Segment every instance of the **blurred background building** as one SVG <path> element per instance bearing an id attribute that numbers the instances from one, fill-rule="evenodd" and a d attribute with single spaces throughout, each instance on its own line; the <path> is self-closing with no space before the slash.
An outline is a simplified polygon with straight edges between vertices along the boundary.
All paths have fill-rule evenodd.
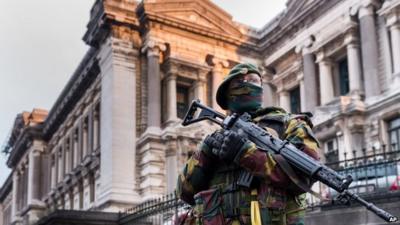
<path id="1" fill-rule="evenodd" d="M 0 224 L 51 224 L 64 220 L 87 224 L 101 221 L 112 224 L 130 223 L 148 206 L 161 205 L 174 198 L 156 199 L 174 191 L 177 176 L 183 164 L 203 137 L 217 127 L 207 123 L 183 127 L 180 123 L 191 101 L 198 98 L 204 103 L 221 111 L 215 100 L 216 89 L 231 67 L 240 62 L 255 63 L 263 73 L 264 105 L 280 106 L 293 113 L 312 112 L 315 132 L 321 143 L 321 159 L 332 167 L 355 177 L 354 189 L 378 202 L 391 211 L 396 210 L 399 194 L 400 89 L 400 0 L 288 0 L 286 9 L 259 30 L 233 21 L 231 16 L 208 0 L 145 0 L 140 2 L 129 0 L 97 0 L 93 6 L 84 40 L 90 47 L 50 111 L 39 109 L 17 115 L 9 138 L 3 150 L 9 154 L 7 164 L 13 170 L 0 190 Z M 311 198 L 308 224 L 317 224 L 335 218 L 331 224 L 364 224 L 380 220 L 367 214 L 364 209 L 347 209 L 330 207 Z M 318 184 L 316 189 L 329 197 L 335 197 L 334 193 Z M 343 220 L 354 219 L 354 223 L 338 223 L 337 212 L 343 214 Z"/>

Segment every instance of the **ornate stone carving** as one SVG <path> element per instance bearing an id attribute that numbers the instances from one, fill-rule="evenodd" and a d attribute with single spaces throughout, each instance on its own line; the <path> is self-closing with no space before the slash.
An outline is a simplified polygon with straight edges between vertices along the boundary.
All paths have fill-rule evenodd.
<path id="1" fill-rule="evenodd" d="M 161 41 L 154 38 L 147 38 L 147 39 L 143 45 L 141 52 L 143 53 L 147 51 L 147 55 L 150 56 L 159 56 L 160 52 L 162 52 L 166 51 L 166 44 Z"/>

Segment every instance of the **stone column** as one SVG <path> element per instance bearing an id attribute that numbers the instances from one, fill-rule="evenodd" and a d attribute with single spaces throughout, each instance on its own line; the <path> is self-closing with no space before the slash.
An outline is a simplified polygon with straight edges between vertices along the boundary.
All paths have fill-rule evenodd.
<path id="1" fill-rule="evenodd" d="M 306 111 L 310 112 L 314 111 L 318 103 L 317 77 L 316 71 L 316 67 L 314 54 L 310 52 L 306 49 L 303 49 L 302 54 L 303 52 L 303 74 L 304 78 L 303 80 L 303 84 L 305 83 L 306 84 L 306 88 L 304 88 L 304 94 L 305 98 L 302 96 L 302 111 Z"/>
<path id="2" fill-rule="evenodd" d="M 228 67 L 229 66 L 229 62 L 226 60 L 215 58 L 212 59 L 213 65 L 212 72 L 212 102 L 212 107 L 216 110 L 220 112 L 223 112 L 222 108 L 220 107 L 216 101 L 216 94 L 219 86 L 223 81 L 224 75 L 226 74 L 223 74 L 223 69 Z"/>
<path id="3" fill-rule="evenodd" d="M 64 149 L 61 147 L 59 147 L 58 151 L 57 149 L 58 163 L 58 177 L 57 181 L 60 182 L 63 180 L 64 170 L 63 171 L 64 167 L 63 153 Z"/>
<path id="4" fill-rule="evenodd" d="M 347 58 L 348 62 L 349 76 L 350 94 L 351 94 L 353 98 L 360 99 L 360 95 L 361 95 L 363 91 L 362 82 L 362 76 L 361 61 L 360 57 L 358 39 L 355 35 L 354 33 L 349 33 L 346 37 L 345 39 L 347 51 Z"/>
<path id="5" fill-rule="evenodd" d="M 26 184 L 26 170 L 25 165 L 22 165 L 20 172 L 20 176 L 19 195 L 19 204 L 18 208 L 20 212 L 22 211 L 25 205 L 25 200 L 26 188 L 25 190 Z"/>
<path id="6" fill-rule="evenodd" d="M 29 154 L 29 165 L 28 188 L 28 203 L 29 205 L 33 204 L 37 204 L 40 200 L 40 185 L 42 184 L 41 180 L 41 151 L 37 149 L 33 149 Z"/>
<path id="7" fill-rule="evenodd" d="M 67 210 L 71 210 L 72 209 L 71 206 L 70 197 L 68 191 L 64 196 L 64 202 L 65 206 L 63 207 Z"/>
<path id="8" fill-rule="evenodd" d="M 59 153 L 58 149 L 55 149 L 54 151 L 55 167 L 55 180 L 54 187 L 56 187 L 59 179 Z"/>
<path id="9" fill-rule="evenodd" d="M 18 207 L 18 200 L 19 196 L 18 191 L 19 193 L 19 188 L 20 184 L 19 183 L 19 179 L 20 175 L 19 175 L 17 170 L 16 169 L 13 173 L 13 177 L 12 194 L 12 199 L 11 220 L 13 224 L 21 218 L 19 218 Z"/>
<path id="10" fill-rule="evenodd" d="M 79 160 L 78 139 L 78 133 L 79 133 L 76 127 L 73 131 L 72 137 L 73 141 L 73 164 L 72 169 L 73 169 L 77 166 L 79 161 L 77 160 Z"/>
<path id="11" fill-rule="evenodd" d="M 99 124 L 99 112 L 95 111 L 94 110 L 93 132 L 93 148 L 96 152 L 98 150 L 99 146 L 99 141 L 100 141 L 98 137 L 99 137 L 99 133 L 100 129 Z"/>
<path id="12" fill-rule="evenodd" d="M 392 58 L 392 64 L 393 71 L 390 71 L 390 78 L 389 82 L 391 83 L 390 88 L 397 91 L 400 86 L 400 16 L 399 5 L 394 7 L 391 5 L 395 3 L 386 2 L 383 6 L 380 14 L 386 16 L 386 24 L 388 28 L 390 35 L 390 50 Z"/>
<path id="13" fill-rule="evenodd" d="M 279 92 L 279 96 L 280 106 L 281 107 L 287 111 L 288 112 L 292 111 L 291 110 L 290 100 L 290 96 L 288 91 L 283 90 Z"/>
<path id="14" fill-rule="evenodd" d="M 263 106 L 265 107 L 270 106 L 274 106 L 275 104 L 275 90 L 272 83 L 268 82 L 269 81 L 265 82 L 263 80 Z"/>
<path id="15" fill-rule="evenodd" d="M 100 48 L 99 56 L 99 62 L 101 73 L 101 103 L 100 124 L 101 143 L 100 172 L 101 186 L 99 192 L 99 199 L 98 206 L 103 208 L 106 211 L 117 211 L 122 207 L 138 203 L 139 197 L 135 189 L 136 185 L 136 119 L 136 78 L 137 74 L 136 65 L 138 52 L 134 47 L 132 42 L 109 37 Z"/>
<path id="16" fill-rule="evenodd" d="M 304 82 L 304 76 L 301 72 L 299 75 L 298 73 L 297 79 L 299 83 L 300 95 L 300 108 L 301 112 L 309 112 L 311 111 L 306 111 L 306 105 L 307 99 L 306 90 Z"/>
<path id="17" fill-rule="evenodd" d="M 171 139 L 166 142 L 167 147 L 166 152 L 166 189 L 167 193 L 171 193 L 175 190 L 176 186 L 176 182 L 178 177 L 179 172 L 178 165 L 177 148 L 176 139 Z"/>
<path id="18" fill-rule="evenodd" d="M 93 130 L 94 116 L 93 117 L 94 111 L 93 113 L 94 109 L 92 108 L 90 108 L 88 116 L 88 136 L 87 151 L 88 155 L 92 155 L 91 154 L 93 150 L 93 134 L 94 134 Z"/>
<path id="19" fill-rule="evenodd" d="M 74 167 L 74 154 L 73 143 L 74 145 L 73 137 L 74 139 L 73 133 L 73 129 L 71 129 L 72 131 L 69 135 L 69 144 L 68 142 L 69 150 L 69 172 L 73 172 L 72 171 Z"/>
<path id="20" fill-rule="evenodd" d="M 160 55 L 161 51 L 165 51 L 167 47 L 163 44 L 153 41 L 149 40 L 145 45 L 142 51 L 147 51 L 147 77 L 148 79 L 147 88 L 149 92 L 147 105 L 148 111 L 148 122 L 147 120 L 148 129 L 158 131 L 156 130 L 160 130 L 161 124 L 161 88 L 160 65 L 159 63 L 160 59 Z"/>
<path id="21" fill-rule="evenodd" d="M 371 5 L 361 7 L 358 14 L 360 27 L 361 45 L 362 61 L 364 78 L 364 82 L 365 92 L 366 98 L 380 94 L 380 90 L 378 72 L 378 46 L 376 30 L 375 22 L 375 18 L 374 5 L 370 4 Z"/>
<path id="22" fill-rule="evenodd" d="M 273 84 L 271 83 L 273 74 L 269 72 L 265 71 L 263 75 L 262 74 L 263 90 L 263 107 L 273 106 L 277 105 L 276 104 L 275 100 L 276 90 Z"/>
<path id="23" fill-rule="evenodd" d="M 17 210 L 19 213 L 21 212 L 23 196 L 23 186 L 24 186 L 23 182 L 23 178 L 24 174 L 23 173 L 23 169 L 19 169 L 18 174 L 19 172 L 18 181 L 18 185 L 19 183 L 17 193 L 18 193 L 17 196 Z"/>
<path id="24" fill-rule="evenodd" d="M 89 181 L 89 177 L 86 175 L 83 180 L 83 208 L 84 210 L 88 210 L 90 207 L 90 190 Z"/>
<path id="25" fill-rule="evenodd" d="M 98 170 L 96 170 L 94 179 L 95 179 L 94 190 L 95 193 L 94 200 L 96 203 L 97 204 L 99 197 L 99 190 L 101 182 L 100 175 L 100 171 Z"/>
<path id="26" fill-rule="evenodd" d="M 205 87 L 206 81 L 206 74 L 200 71 L 199 72 L 198 77 L 194 84 L 194 99 L 200 99 L 200 100 L 204 105 L 206 102 L 206 91 Z"/>
<path id="27" fill-rule="evenodd" d="M 80 185 L 76 184 L 75 185 L 73 188 L 73 209 L 75 210 L 79 210 L 80 208 L 80 199 L 79 186 Z"/>
<path id="28" fill-rule="evenodd" d="M 84 123 L 83 118 L 80 118 L 78 124 L 78 144 L 77 153 L 78 151 L 77 158 L 78 158 L 77 165 L 80 165 L 82 163 L 84 155 L 83 154 L 84 148 L 83 144 L 84 140 L 83 139 L 84 127 Z"/>
<path id="29" fill-rule="evenodd" d="M 72 154 L 71 149 L 72 151 L 71 146 L 71 138 L 70 136 L 72 135 L 68 135 L 68 138 L 66 140 L 64 146 L 65 144 L 65 154 L 66 162 L 65 160 L 66 166 L 66 171 L 64 172 L 69 173 L 70 173 L 72 168 L 71 165 L 72 165 L 71 162 L 71 156 Z"/>
<path id="30" fill-rule="evenodd" d="M 168 116 L 167 123 L 177 121 L 177 88 L 176 81 L 177 77 L 175 73 L 170 73 L 172 72 L 168 73 L 166 78 L 167 86 L 167 112 Z"/>
<path id="31" fill-rule="evenodd" d="M 28 186 L 29 170 L 30 170 L 28 162 L 26 162 L 24 166 L 25 171 L 24 172 L 24 178 L 23 195 L 24 197 L 23 202 L 23 206 L 25 207 L 27 206 L 28 198 Z"/>
<path id="32" fill-rule="evenodd" d="M 55 188 L 56 184 L 56 165 L 57 155 L 55 152 L 51 157 L 50 163 L 51 165 L 51 189 Z"/>
<path id="33" fill-rule="evenodd" d="M 69 169 L 70 164 L 69 160 L 70 150 L 68 144 L 69 141 L 67 137 L 66 137 L 64 141 L 63 142 L 64 156 L 63 154 L 64 160 L 64 176 L 68 174 L 70 171 L 70 167 Z"/>
<path id="34" fill-rule="evenodd" d="M 85 118 L 82 124 L 82 161 L 86 158 L 88 151 L 88 120 Z"/>
<path id="35" fill-rule="evenodd" d="M 400 73 L 400 24 L 395 24 L 390 26 L 390 30 L 391 40 L 392 49 L 393 63 L 394 73 Z"/>
<path id="36" fill-rule="evenodd" d="M 333 78 L 332 75 L 332 64 L 330 60 L 326 58 L 324 58 L 323 54 L 319 54 L 317 57 L 317 61 L 319 65 L 319 70 L 320 92 L 320 101 L 321 105 L 324 105 L 333 100 L 334 96 Z"/>

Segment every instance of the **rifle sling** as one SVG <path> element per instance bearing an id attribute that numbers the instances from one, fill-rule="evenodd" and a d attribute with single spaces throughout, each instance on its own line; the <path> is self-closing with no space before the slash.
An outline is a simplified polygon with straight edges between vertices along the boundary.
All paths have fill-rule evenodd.
<path id="1" fill-rule="evenodd" d="M 330 199 L 328 199 L 324 197 L 320 194 L 312 190 L 311 189 L 306 183 L 302 181 L 294 171 L 292 167 L 282 155 L 278 154 L 272 154 L 273 157 L 277 162 L 282 169 L 288 176 L 292 182 L 296 185 L 302 190 L 309 193 L 318 198 L 325 201 Z"/>

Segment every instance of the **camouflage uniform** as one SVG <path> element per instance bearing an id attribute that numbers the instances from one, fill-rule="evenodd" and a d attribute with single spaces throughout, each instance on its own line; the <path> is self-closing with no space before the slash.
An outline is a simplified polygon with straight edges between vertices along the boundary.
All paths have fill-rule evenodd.
<path id="1" fill-rule="evenodd" d="M 262 225 L 300 225 L 304 224 L 305 206 L 305 194 L 293 194 L 296 186 L 280 167 L 280 166 L 271 154 L 259 150 L 252 142 L 248 142 L 243 146 L 244 152 L 235 162 L 228 165 L 219 159 L 206 154 L 208 146 L 203 141 L 197 150 L 187 162 L 182 173 L 178 177 L 177 191 L 181 199 L 194 206 L 193 212 L 195 219 L 195 224 L 211 225 L 228 224 L 251 224 L 250 215 L 250 202 L 255 200 L 259 202 Z M 318 142 L 313 135 L 308 117 L 304 115 L 294 115 L 286 113 L 282 108 L 270 107 L 256 111 L 253 121 L 273 134 L 289 141 L 301 150 L 314 158 L 318 160 Z M 256 178 L 251 187 L 257 190 L 257 195 L 251 194 L 251 189 L 239 187 L 235 184 L 242 169 L 250 172 Z"/>
<path id="2" fill-rule="evenodd" d="M 246 151 L 240 159 L 240 167 L 228 165 L 209 157 L 205 155 L 201 148 L 209 148 L 203 143 L 200 148 L 188 161 L 178 179 L 178 192 L 181 198 L 190 204 L 195 204 L 194 195 L 204 190 L 217 189 L 223 192 L 232 184 L 237 177 L 238 171 L 243 168 L 250 172 L 260 180 L 257 190 L 258 192 L 257 199 L 260 204 L 262 221 L 264 225 L 275 224 L 299 225 L 304 224 L 305 193 L 294 197 L 288 192 L 287 187 L 294 185 L 290 179 L 283 171 L 271 155 L 259 150 L 252 144 L 248 145 Z M 307 122 L 306 116 L 292 115 L 287 114 L 283 109 L 277 108 L 267 108 L 262 111 L 267 112 L 254 119 L 259 125 L 266 128 L 273 133 L 279 133 L 279 126 L 266 127 L 269 125 L 282 123 L 284 131 L 280 136 L 289 141 L 304 152 L 318 160 L 318 142 L 313 136 L 310 126 Z M 250 224 L 249 217 L 250 204 L 251 196 L 249 190 L 242 190 L 234 190 L 236 200 L 244 224 Z M 196 205 L 195 210 L 195 214 L 201 214 L 204 209 L 201 203 Z M 224 205 L 225 201 L 222 200 L 221 206 L 223 212 L 227 206 Z M 223 200 L 226 194 L 221 193 Z"/>

